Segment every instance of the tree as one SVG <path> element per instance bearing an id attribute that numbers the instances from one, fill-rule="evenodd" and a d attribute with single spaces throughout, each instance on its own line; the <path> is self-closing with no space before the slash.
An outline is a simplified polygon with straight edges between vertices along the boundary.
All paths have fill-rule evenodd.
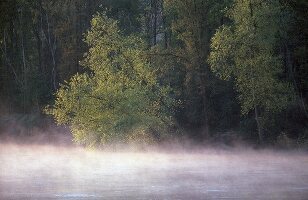
<path id="1" fill-rule="evenodd" d="M 280 24 L 281 20 L 287 22 L 287 15 L 284 10 L 279 1 L 242 0 L 236 0 L 232 9 L 229 10 L 229 16 L 233 23 L 229 26 L 225 25 L 219 28 L 212 40 L 211 47 L 212 51 L 209 58 L 212 70 L 222 79 L 226 79 L 234 78 L 236 83 L 236 87 L 239 93 L 239 98 L 242 110 L 242 114 L 247 114 L 251 111 L 254 111 L 258 132 L 259 140 L 262 144 L 264 138 L 262 117 L 266 114 L 278 112 L 286 108 L 293 96 L 293 88 L 285 81 L 280 77 L 283 71 L 283 63 L 276 48 L 278 40 L 285 34 L 286 28 L 286 24 Z"/>
<path id="2" fill-rule="evenodd" d="M 118 27 L 118 22 L 103 14 L 94 16 L 91 22 L 91 28 L 86 35 L 86 42 L 90 48 L 82 64 L 89 73 L 77 74 L 57 90 L 55 103 L 52 108 L 46 109 L 48 113 L 52 114 L 59 124 L 69 124 L 74 135 L 75 141 L 89 146 L 93 146 L 110 142 L 114 140 L 118 141 L 127 142 L 130 138 L 134 138 L 136 133 L 145 138 L 159 138 L 166 130 L 168 126 L 172 121 L 172 107 L 176 104 L 175 100 L 169 97 L 170 88 L 158 84 L 155 71 L 150 66 L 145 56 L 143 55 L 146 50 L 146 46 L 142 39 L 136 35 L 123 36 Z"/>
<path id="3" fill-rule="evenodd" d="M 289 23 L 289 27 L 287 36 L 281 46 L 283 56 L 286 70 L 286 75 L 289 80 L 293 83 L 297 96 L 298 106 L 294 106 L 290 108 L 290 112 L 294 117 L 288 121 L 293 121 L 293 124 L 289 122 L 289 129 L 294 130 L 294 125 L 298 128 L 303 130 L 303 126 L 307 128 L 308 113 L 307 109 L 308 99 L 308 93 L 306 88 L 308 87 L 308 59 L 306 55 L 308 54 L 308 24 L 306 19 L 308 18 L 308 13 L 306 12 L 308 8 L 308 2 L 304 0 L 297 0 L 287 1 L 282 1 L 292 14 L 291 23 Z M 297 112 L 293 112 L 296 108 Z M 301 132 L 300 130 L 295 132 Z"/>
<path id="4" fill-rule="evenodd" d="M 184 104 L 182 114 L 182 122 L 190 131 L 194 129 L 200 136 L 205 138 L 211 136 L 210 131 L 213 127 L 215 115 L 215 101 L 214 96 L 221 92 L 225 94 L 230 93 L 225 89 L 228 87 L 219 88 L 220 84 L 216 77 L 212 75 L 207 60 L 210 50 L 210 41 L 215 29 L 221 25 L 221 18 L 223 18 L 223 14 L 222 10 L 228 5 L 230 1 L 198 0 L 193 1 L 189 0 L 164 0 L 164 9 L 166 17 L 169 21 L 164 24 L 169 24 L 173 39 L 172 45 L 169 49 L 170 54 L 177 59 L 184 72 L 183 82 L 181 83 L 182 91 L 182 97 Z"/>

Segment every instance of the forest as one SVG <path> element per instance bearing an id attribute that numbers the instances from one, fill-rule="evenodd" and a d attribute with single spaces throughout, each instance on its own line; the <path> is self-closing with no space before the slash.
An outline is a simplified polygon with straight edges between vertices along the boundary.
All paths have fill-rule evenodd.
<path id="1" fill-rule="evenodd" d="M 308 48 L 308 1 L 302 0 L 106 0 L 0 0 L 0 7 L 0 135 L 6 132 L 7 125 L 14 121 L 25 126 L 31 136 L 31 130 L 47 121 L 69 128 L 75 142 L 82 145 L 94 147 L 116 142 L 127 143 L 156 143 L 177 138 L 188 138 L 196 142 L 243 141 L 252 145 L 263 145 L 308 148 Z"/>

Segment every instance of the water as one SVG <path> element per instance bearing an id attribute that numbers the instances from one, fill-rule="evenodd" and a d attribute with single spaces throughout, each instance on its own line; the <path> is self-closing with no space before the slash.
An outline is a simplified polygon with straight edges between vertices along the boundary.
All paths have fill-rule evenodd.
<path id="1" fill-rule="evenodd" d="M 154 199 L 173 200 L 204 199 L 208 200 L 215 199 L 254 199 L 301 200 L 308 199 L 308 156 L 300 153 L 282 153 L 267 151 L 259 151 L 245 150 L 229 152 L 225 151 L 203 150 L 196 152 L 149 152 L 140 153 L 136 152 L 101 152 L 89 151 L 77 148 L 70 148 L 46 146 L 30 146 L 0 145 L 0 200 L 60 200 L 64 199 L 71 200 L 122 199 L 143 200 Z"/>

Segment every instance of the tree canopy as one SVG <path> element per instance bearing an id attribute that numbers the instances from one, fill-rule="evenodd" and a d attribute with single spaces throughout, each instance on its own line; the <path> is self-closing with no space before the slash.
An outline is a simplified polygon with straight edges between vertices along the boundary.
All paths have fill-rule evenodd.
<path id="1" fill-rule="evenodd" d="M 141 38 L 136 35 L 132 35 L 124 37 L 118 27 L 118 22 L 103 14 L 94 16 L 91 22 L 91 28 L 86 35 L 86 42 L 90 48 L 82 64 L 90 72 L 75 75 L 57 91 L 55 105 L 50 112 L 60 124 L 67 123 L 71 125 L 75 139 L 80 143 L 90 145 L 100 143 L 105 143 L 110 140 L 125 141 L 135 132 L 144 132 L 143 134 L 150 134 L 154 131 L 162 135 L 166 127 L 172 123 L 172 110 L 175 105 L 176 101 L 169 96 L 170 91 L 169 87 L 160 85 L 157 81 L 157 76 L 155 70 L 151 68 L 144 54 L 146 50 L 145 45 Z"/>
<path id="2" fill-rule="evenodd" d="M 280 78 L 283 71 L 283 62 L 277 51 L 277 42 L 285 37 L 286 31 L 285 24 L 280 24 L 280 20 L 285 19 L 283 23 L 287 23 L 288 15 L 284 9 L 279 3 L 279 1 L 271 1 L 271 2 L 255 0 L 256 1 L 246 0 L 248 1 L 238 0 L 228 12 L 229 16 L 233 23 L 230 25 L 224 25 L 214 35 L 211 46 L 212 50 L 209 60 L 213 71 L 219 76 L 224 79 L 234 78 L 236 83 L 236 87 L 239 92 L 239 98 L 243 114 L 246 114 L 252 110 L 254 110 L 259 132 L 259 137 L 262 141 L 262 117 L 260 112 L 278 112 L 286 108 L 291 102 L 293 89 L 289 83 Z"/>
<path id="3" fill-rule="evenodd" d="M 308 117 L 307 105 L 308 99 L 308 72 L 307 61 L 308 31 L 307 14 L 308 4 L 303 0 L 226 0 L 220 1 L 206 0 L 78 0 L 2 0 L 0 4 L 0 94 L 2 115 L 39 116 L 43 119 L 49 119 L 70 128 L 76 142 L 89 146 L 94 146 L 115 142 L 125 143 L 130 142 L 150 143 L 178 135 L 183 135 L 198 142 L 218 140 L 227 135 L 252 143 L 275 144 L 279 142 L 279 138 L 286 137 L 296 141 L 305 141 L 308 137 L 307 127 Z M 34 120 L 27 120 L 27 134 L 39 123 Z M 46 116 L 43 109 L 50 115 Z"/>

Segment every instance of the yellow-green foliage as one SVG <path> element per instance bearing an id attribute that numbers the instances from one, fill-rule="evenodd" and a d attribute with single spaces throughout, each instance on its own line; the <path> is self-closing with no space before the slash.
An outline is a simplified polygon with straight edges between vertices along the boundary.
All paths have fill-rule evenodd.
<path id="1" fill-rule="evenodd" d="M 220 27 L 212 39 L 209 61 L 212 71 L 221 78 L 226 80 L 232 77 L 235 79 L 236 87 L 239 93 L 239 99 L 241 103 L 242 113 L 246 114 L 256 107 L 260 108 L 264 111 L 269 112 L 279 111 L 285 108 L 291 100 L 293 95 L 293 90 L 290 84 L 279 79 L 279 75 L 282 74 L 283 66 L 281 57 L 278 56 L 276 48 L 279 39 L 283 39 L 286 33 L 285 26 L 278 20 L 285 19 L 287 24 L 287 15 L 278 1 L 244 0 L 236 0 L 232 8 L 228 12 L 228 16 L 234 22 L 229 26 L 224 26 Z"/>
<path id="2" fill-rule="evenodd" d="M 121 142 L 126 142 L 132 138 L 131 134 L 136 130 L 141 127 L 145 130 L 158 130 L 162 134 L 172 121 L 171 116 L 172 108 L 175 104 L 175 101 L 169 97 L 170 88 L 158 85 L 156 72 L 152 69 L 144 54 L 146 50 L 146 46 L 141 38 L 135 35 L 123 36 L 118 28 L 117 21 L 109 18 L 105 14 L 94 16 L 91 24 L 91 28 L 86 35 L 85 42 L 89 45 L 90 49 L 85 58 L 81 63 L 91 73 L 85 74 L 76 74 L 57 91 L 55 104 L 51 107 L 47 109 L 48 113 L 53 115 L 56 120 L 59 124 L 68 124 L 71 128 L 76 142 L 90 146 L 94 146 L 114 141 Z"/>

